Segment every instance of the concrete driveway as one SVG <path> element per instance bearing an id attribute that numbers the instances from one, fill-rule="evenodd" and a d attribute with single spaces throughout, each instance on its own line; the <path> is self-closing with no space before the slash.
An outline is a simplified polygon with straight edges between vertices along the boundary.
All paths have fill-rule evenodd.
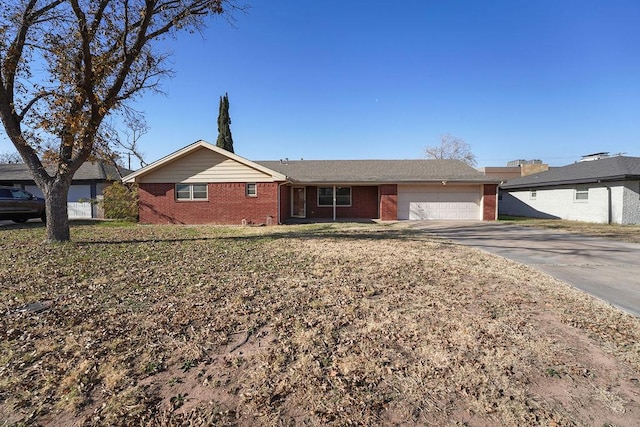
<path id="1" fill-rule="evenodd" d="M 640 316 L 640 244 L 628 243 L 519 226 L 496 222 L 449 222 L 417 221 L 410 224 L 410 228 L 418 228 L 462 244 L 478 248 L 533 267 L 588 293 L 608 302 L 636 316 Z"/>

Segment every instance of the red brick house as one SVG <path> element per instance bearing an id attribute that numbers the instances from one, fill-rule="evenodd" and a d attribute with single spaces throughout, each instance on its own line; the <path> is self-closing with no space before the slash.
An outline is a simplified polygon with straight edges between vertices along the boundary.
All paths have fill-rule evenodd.
<path id="1" fill-rule="evenodd" d="M 431 219 L 444 220 L 495 220 L 497 212 L 497 180 L 489 177 L 458 160 L 318 160 L 251 161 L 217 147 L 204 141 L 197 141 L 125 177 L 123 181 L 138 184 L 140 197 L 140 222 L 189 224 L 206 223 L 231 224 L 270 224 L 283 223 L 293 219 L 370 219 L 393 220 Z"/>

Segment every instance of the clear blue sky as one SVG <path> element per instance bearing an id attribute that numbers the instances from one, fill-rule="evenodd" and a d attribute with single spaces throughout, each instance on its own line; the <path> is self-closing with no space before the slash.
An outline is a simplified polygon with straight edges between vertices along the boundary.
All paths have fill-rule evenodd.
<path id="1" fill-rule="evenodd" d="M 252 160 L 291 158 L 320 159 L 423 158 L 425 145 L 438 145 L 442 134 L 449 133 L 467 141 L 478 158 L 478 166 L 500 166 L 513 159 L 540 159 L 555 166 L 572 163 L 584 154 L 606 151 L 640 157 L 640 0 L 498 0 L 482 1 L 460 0 L 373 1 L 246 0 L 251 6 L 246 14 L 237 14 L 234 26 L 219 18 L 212 21 L 202 35 L 181 33 L 177 39 L 164 46 L 174 54 L 171 59 L 176 75 L 162 84 L 165 95 L 147 94 L 136 104 L 146 115 L 150 130 L 139 143 L 149 163 L 201 138 L 215 144 L 219 97 L 228 91 L 235 152 Z M 0 152 L 12 149 L 2 140 Z"/>

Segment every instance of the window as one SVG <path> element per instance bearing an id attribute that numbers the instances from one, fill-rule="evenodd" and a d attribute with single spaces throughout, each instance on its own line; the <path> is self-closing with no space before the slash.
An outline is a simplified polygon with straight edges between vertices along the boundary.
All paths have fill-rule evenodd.
<path id="1" fill-rule="evenodd" d="M 530 193 L 530 198 L 531 200 L 535 200 L 537 197 L 537 190 L 531 190 Z"/>
<path id="2" fill-rule="evenodd" d="M 588 188 L 586 187 L 577 187 L 575 191 L 575 200 L 578 201 L 587 201 L 588 199 Z"/>
<path id="3" fill-rule="evenodd" d="M 246 196 L 249 197 L 257 197 L 257 185 L 254 183 L 247 183 L 245 188 L 246 190 Z"/>
<path id="4" fill-rule="evenodd" d="M 0 190 L 0 197 L 5 198 L 12 199 L 29 200 L 33 198 L 31 194 L 27 192 L 20 189 L 14 188 L 4 188 Z"/>
<path id="5" fill-rule="evenodd" d="M 207 200 L 207 184 L 176 184 L 176 200 Z"/>
<path id="6" fill-rule="evenodd" d="M 12 195 L 14 199 L 23 199 L 27 200 L 32 199 L 32 195 L 31 194 L 19 189 L 12 188 L 11 191 Z"/>
<path id="7" fill-rule="evenodd" d="M 318 206 L 333 206 L 333 187 L 318 187 Z M 336 206 L 351 206 L 351 187 L 336 187 Z"/>

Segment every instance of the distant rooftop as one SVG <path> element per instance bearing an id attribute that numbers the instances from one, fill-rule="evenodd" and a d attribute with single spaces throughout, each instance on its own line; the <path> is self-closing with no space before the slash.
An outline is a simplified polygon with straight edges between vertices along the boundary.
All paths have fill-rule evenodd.
<path id="1" fill-rule="evenodd" d="M 588 161 L 577 162 L 566 166 L 553 168 L 545 172 L 541 172 L 520 178 L 516 178 L 508 181 L 502 188 L 509 189 L 538 187 L 561 184 L 583 184 L 604 181 L 618 181 L 628 179 L 640 179 L 640 157 L 614 156 L 616 157 L 605 157 Z"/>
<path id="2" fill-rule="evenodd" d="M 524 165 L 538 164 L 542 164 L 542 160 L 537 159 L 531 160 L 517 159 L 519 160 L 514 160 L 510 161 L 507 163 L 507 167 L 518 167 Z"/>
<path id="3" fill-rule="evenodd" d="M 115 181 L 121 179 L 115 166 L 101 162 L 84 162 L 76 172 L 73 178 L 76 181 L 80 180 L 91 181 Z M 0 164 L 0 181 L 33 181 L 33 178 L 26 164 L 13 164 Z M 133 172 L 124 168 L 120 168 L 120 171 L 123 176 Z M 46 168 L 50 174 L 53 173 L 53 168 Z"/>

